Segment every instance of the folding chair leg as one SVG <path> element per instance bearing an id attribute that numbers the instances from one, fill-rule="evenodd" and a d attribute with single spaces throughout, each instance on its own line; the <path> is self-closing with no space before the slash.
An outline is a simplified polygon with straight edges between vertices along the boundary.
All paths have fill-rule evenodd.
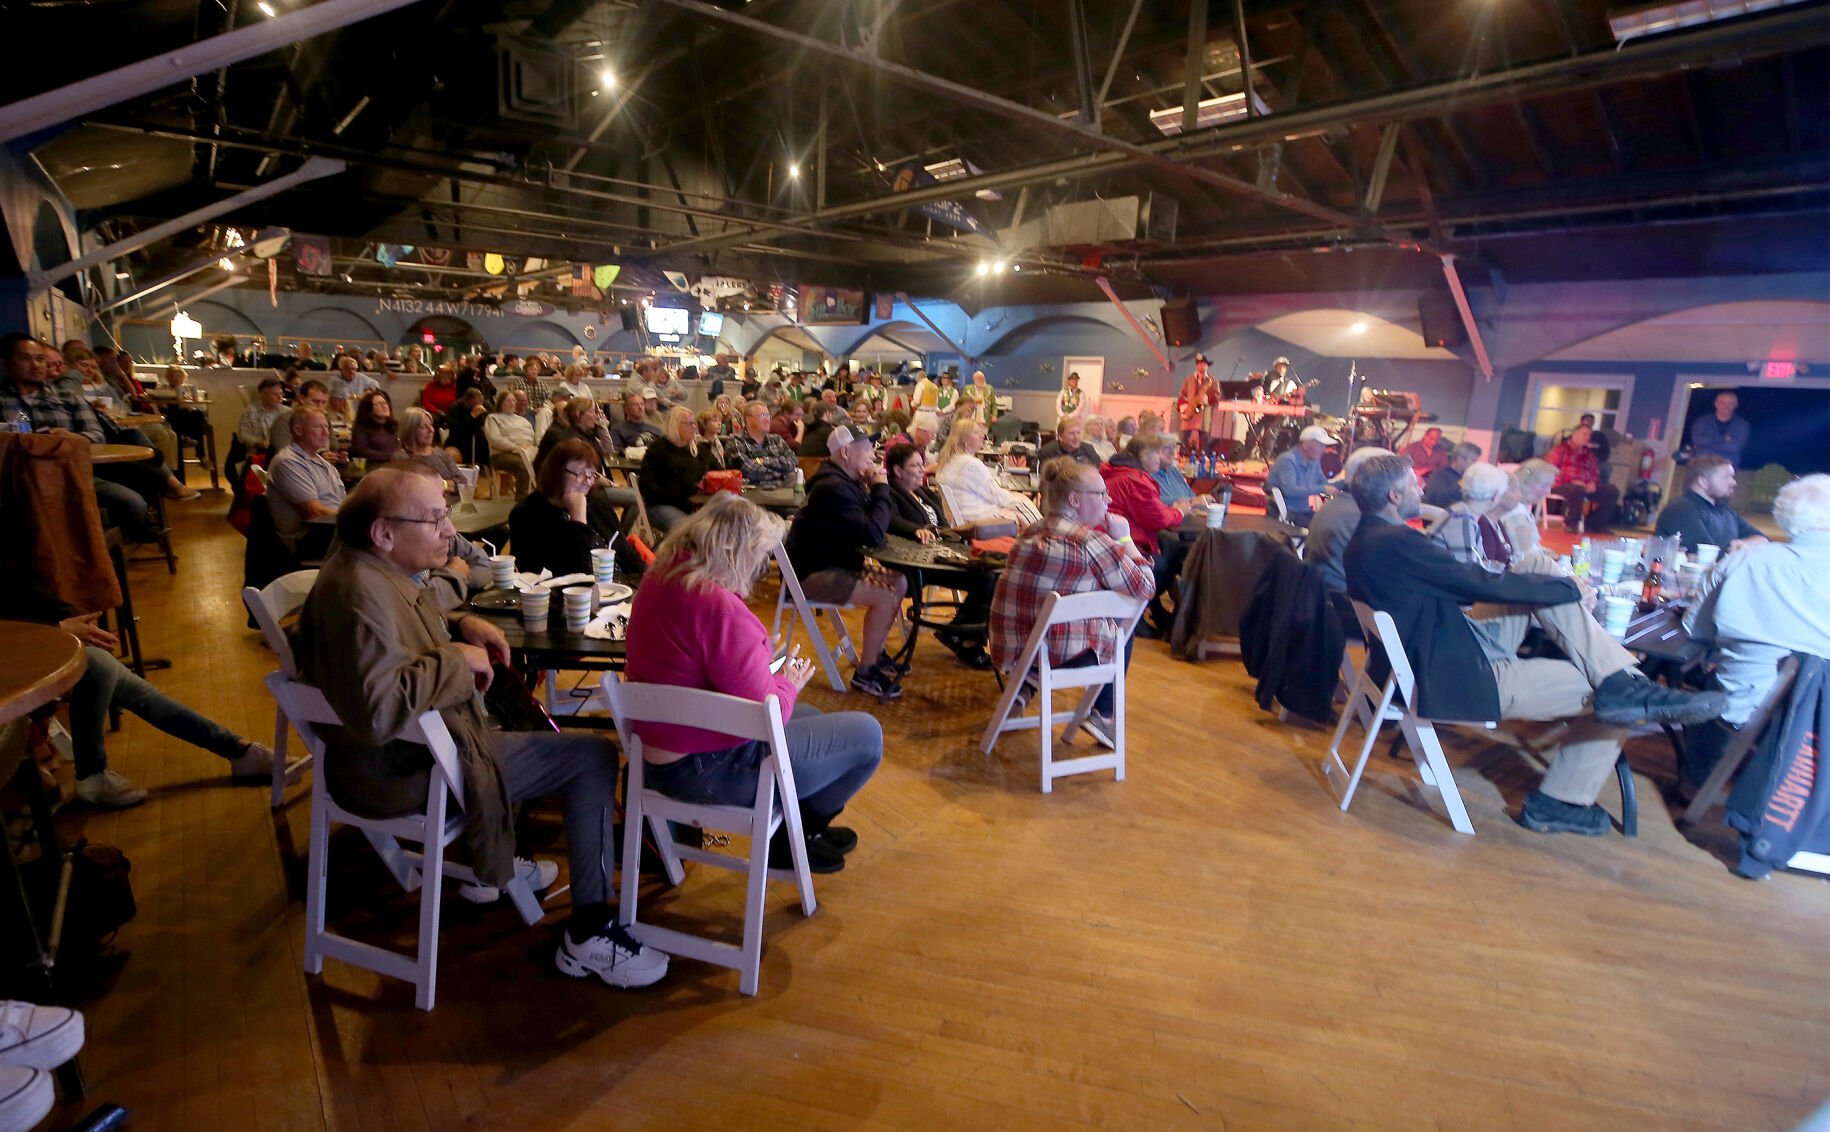
<path id="1" fill-rule="evenodd" d="M 289 770 L 287 756 L 289 724 L 282 711 L 276 710 L 270 809 L 277 810 L 283 806 L 285 789 Z"/>
<path id="2" fill-rule="evenodd" d="M 442 800 L 433 806 L 427 816 L 427 840 L 423 847 L 422 880 L 420 895 L 419 935 L 415 966 L 415 1004 L 419 1009 L 430 1011 L 435 1002 L 443 871 L 445 849 L 440 832 L 444 824 L 444 805 Z"/>
<path id="3" fill-rule="evenodd" d="M 1434 726 L 1426 722 L 1419 725 L 1408 717 L 1403 724 L 1404 733 L 1421 771 L 1425 773 L 1441 798 L 1453 827 L 1458 832 L 1471 835 L 1475 832 L 1447 763 Z"/>
<path id="4" fill-rule="evenodd" d="M 999 736 L 1004 730 L 1016 698 L 1027 674 L 1013 672 L 1004 687 L 1003 692 L 982 735 L 980 748 L 983 755 L 989 756 Z"/>
<path id="5" fill-rule="evenodd" d="M 326 807 L 314 804 L 310 820 L 307 865 L 307 900 L 303 966 L 306 974 L 321 974 L 323 967 L 322 939 L 325 929 L 325 900 L 327 880 L 329 821 Z"/>
<path id="6" fill-rule="evenodd" d="M 749 862 L 746 884 L 740 974 L 740 993 L 753 997 L 758 991 L 760 977 L 760 955 L 768 878 L 768 854 L 775 785 L 772 775 L 764 775 L 759 778 L 758 792 L 767 798 L 767 806 L 760 799 L 751 814 Z"/>
<path id="7" fill-rule="evenodd" d="M 644 817 L 641 807 L 641 789 L 640 770 L 635 769 L 626 790 L 621 886 L 618 909 L 618 922 L 626 928 L 637 923 L 642 829 Z"/>
<path id="8" fill-rule="evenodd" d="M 1617 760 L 1615 768 L 1621 799 L 1621 819 L 1623 835 L 1629 838 L 1637 838 L 1638 828 L 1638 812 L 1636 786 L 1629 763 L 1623 753 Z"/>
<path id="9" fill-rule="evenodd" d="M 1047 794 L 1052 792 L 1053 765 L 1052 683 L 1045 674 L 1035 698 L 1039 706 L 1040 718 L 1038 729 L 1040 740 L 1041 792 Z"/>

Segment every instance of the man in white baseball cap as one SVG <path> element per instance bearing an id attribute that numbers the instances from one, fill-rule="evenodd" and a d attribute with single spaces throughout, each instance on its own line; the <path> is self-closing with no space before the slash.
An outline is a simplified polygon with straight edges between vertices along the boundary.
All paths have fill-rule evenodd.
<path id="1" fill-rule="evenodd" d="M 1265 482 L 1267 497 L 1274 487 L 1282 493 L 1290 523 L 1306 528 L 1315 511 L 1314 497 L 1327 495 L 1329 489 L 1326 475 L 1320 465 L 1323 451 L 1341 442 L 1320 425 L 1310 425 L 1302 430 L 1298 444 L 1278 457 L 1272 466 Z"/>
<path id="2" fill-rule="evenodd" d="M 850 687 L 888 702 L 901 696 L 900 670 L 883 648 L 907 591 L 906 579 L 899 573 L 866 573 L 861 547 L 881 546 L 887 539 L 890 520 L 897 513 L 895 500 L 871 439 L 861 431 L 843 423 L 832 428 L 827 440 L 828 458 L 806 483 L 806 503 L 795 517 L 783 545 L 807 598 L 815 602 L 858 605 L 866 610 L 859 658 Z"/>

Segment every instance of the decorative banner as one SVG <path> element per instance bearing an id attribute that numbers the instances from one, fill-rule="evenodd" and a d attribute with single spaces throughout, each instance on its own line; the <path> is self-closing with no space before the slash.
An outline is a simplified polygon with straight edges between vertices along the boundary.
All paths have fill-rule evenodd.
<path id="1" fill-rule="evenodd" d="M 452 249 L 448 248 L 423 246 L 418 249 L 419 261 L 428 266 L 439 267 L 445 267 L 450 266 L 454 254 Z"/>
<path id="2" fill-rule="evenodd" d="M 299 235 L 295 234 L 291 242 L 296 268 L 303 274 L 315 276 L 331 276 L 334 270 L 330 239 L 328 237 Z"/>
<path id="3" fill-rule="evenodd" d="M 698 299 L 703 310 L 714 310 L 719 299 L 748 292 L 751 288 L 749 281 L 731 277 L 704 276 L 691 285 L 690 293 Z"/>
<path id="4" fill-rule="evenodd" d="M 490 275 L 499 275 L 503 274 L 505 267 L 504 257 L 494 253 L 488 253 L 483 256 L 482 268 Z"/>
<path id="5" fill-rule="evenodd" d="M 915 211 L 955 229 L 996 239 L 994 233 L 978 221 L 960 201 L 944 200 L 914 205 Z M 936 179 L 917 161 L 909 161 L 896 166 L 889 175 L 889 182 L 892 192 L 902 192 L 937 184 Z"/>
<path id="6" fill-rule="evenodd" d="M 482 253 L 472 252 L 467 252 L 465 258 L 467 268 L 472 271 L 484 271 L 486 258 Z"/>
<path id="7" fill-rule="evenodd" d="M 875 321 L 888 321 L 892 316 L 895 299 L 894 293 L 881 292 L 874 294 L 874 307 Z"/>
<path id="8" fill-rule="evenodd" d="M 277 292 L 278 274 L 278 263 L 277 258 L 269 258 L 267 262 L 269 281 L 270 304 L 276 310 L 278 306 Z"/>
<path id="9" fill-rule="evenodd" d="M 376 252 L 376 258 L 384 267 L 393 268 L 404 258 L 412 254 L 415 250 L 413 246 L 383 243 L 378 246 Z"/>
<path id="10" fill-rule="evenodd" d="M 598 290 L 591 279 L 592 269 L 587 264 L 573 264 L 570 292 L 574 298 L 592 300 L 598 297 Z"/>
<path id="11" fill-rule="evenodd" d="M 800 321 L 806 325 L 855 325 L 865 322 L 866 296 L 862 290 L 809 286 L 800 287 Z"/>
<path id="12" fill-rule="evenodd" d="M 619 276 L 622 269 L 620 265 L 612 264 L 597 265 L 593 270 L 593 281 L 598 289 L 607 293 Z"/>
<path id="13" fill-rule="evenodd" d="M 685 293 L 689 291 L 688 279 L 683 273 L 668 271 L 663 271 L 662 273 L 667 282 L 680 292 Z"/>

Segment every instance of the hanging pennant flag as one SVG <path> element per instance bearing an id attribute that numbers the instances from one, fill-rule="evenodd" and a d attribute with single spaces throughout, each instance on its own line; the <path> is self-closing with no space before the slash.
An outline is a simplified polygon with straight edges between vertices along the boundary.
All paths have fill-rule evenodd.
<path id="1" fill-rule="evenodd" d="M 466 267 L 472 271 L 481 271 L 485 269 L 486 258 L 482 253 L 472 252 L 467 252 L 465 257 Z"/>
<path id="2" fill-rule="evenodd" d="M 547 265 L 544 259 L 536 257 L 528 257 L 522 266 L 522 272 L 530 274 L 540 271 Z"/>
<path id="3" fill-rule="evenodd" d="M 328 237 L 299 235 L 295 234 L 291 242 L 296 267 L 300 273 L 315 276 L 330 276 L 334 271 L 330 239 Z"/>
<path id="4" fill-rule="evenodd" d="M 277 258 L 269 258 L 267 262 L 269 281 L 270 304 L 274 309 L 279 306 L 277 298 L 278 266 Z"/>
<path id="5" fill-rule="evenodd" d="M 593 270 L 593 280 L 597 288 L 602 291 L 608 292 L 620 274 L 621 268 L 618 264 L 604 264 L 596 266 Z"/>
<path id="6" fill-rule="evenodd" d="M 505 269 L 504 257 L 495 253 L 486 253 L 483 257 L 483 270 L 492 275 L 501 275 Z"/>
<path id="7" fill-rule="evenodd" d="M 378 246 L 376 253 L 376 258 L 384 267 L 393 268 L 404 258 L 412 254 L 415 250 L 413 246 L 383 243 Z"/>
<path id="8" fill-rule="evenodd" d="M 895 297 L 893 293 L 885 292 L 879 292 L 874 295 L 875 320 L 880 321 L 888 321 L 892 316 Z"/>
<path id="9" fill-rule="evenodd" d="M 667 271 L 663 271 L 662 273 L 667 282 L 677 290 L 684 293 L 688 291 L 689 287 L 687 278 L 683 273 Z"/>
<path id="10" fill-rule="evenodd" d="M 421 262 L 428 266 L 441 267 L 446 267 L 450 265 L 454 254 L 452 249 L 437 247 L 426 246 L 419 248 L 418 255 Z"/>
<path id="11" fill-rule="evenodd" d="M 518 276 L 524 272 L 525 257 L 517 256 L 501 256 L 502 273 L 511 276 Z"/>

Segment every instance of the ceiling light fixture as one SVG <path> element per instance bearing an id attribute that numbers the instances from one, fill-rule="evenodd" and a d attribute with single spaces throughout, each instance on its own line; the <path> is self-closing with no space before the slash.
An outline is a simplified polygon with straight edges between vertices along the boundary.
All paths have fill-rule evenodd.
<path id="1" fill-rule="evenodd" d="M 1663 33 L 1797 4 L 1802 0 L 1683 0 L 1683 2 L 1651 5 L 1608 14 L 1608 24 L 1617 44 L 1631 39 Z"/>
<path id="2" fill-rule="evenodd" d="M 981 260 L 976 267 L 976 275 L 984 276 L 990 273 L 990 266 L 987 261 Z"/>
<path id="3" fill-rule="evenodd" d="M 1349 328 L 1350 332 L 1356 335 L 1361 335 L 1367 332 L 1369 325 L 1365 320 L 1356 320 Z"/>
<path id="4" fill-rule="evenodd" d="M 1244 92 L 1239 92 L 1202 100 L 1197 103 L 1196 128 L 1207 128 L 1222 122 L 1246 116 L 1247 110 Z M 1152 123 L 1163 135 L 1170 136 L 1181 134 L 1184 111 L 1184 105 L 1150 111 L 1149 116 Z"/>
<path id="5" fill-rule="evenodd" d="M 798 164 L 790 162 L 787 166 L 787 174 L 790 179 L 795 179 L 799 177 L 800 173 L 800 168 Z"/>
<path id="6" fill-rule="evenodd" d="M 275 9 L 265 0 L 260 0 L 257 6 L 263 14 L 269 17 L 274 17 L 276 14 Z"/>
<path id="7" fill-rule="evenodd" d="M 1007 270 L 1008 264 L 1003 261 L 999 261 L 994 264 L 993 270 L 997 273 L 1002 273 Z"/>
<path id="8" fill-rule="evenodd" d="M 615 89 L 617 81 L 614 71 L 606 67 L 600 71 L 600 78 L 603 89 Z"/>

